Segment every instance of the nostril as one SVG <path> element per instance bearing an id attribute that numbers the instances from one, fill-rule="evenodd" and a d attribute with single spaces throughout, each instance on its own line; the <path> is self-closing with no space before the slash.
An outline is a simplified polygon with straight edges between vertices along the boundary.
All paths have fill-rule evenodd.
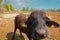
<path id="1" fill-rule="evenodd" d="M 46 35 L 44 35 L 44 37 L 49 37 Z"/>
<path id="2" fill-rule="evenodd" d="M 43 39 L 47 37 L 47 35 L 42 34 L 38 36 L 40 37 L 38 38 Z"/>

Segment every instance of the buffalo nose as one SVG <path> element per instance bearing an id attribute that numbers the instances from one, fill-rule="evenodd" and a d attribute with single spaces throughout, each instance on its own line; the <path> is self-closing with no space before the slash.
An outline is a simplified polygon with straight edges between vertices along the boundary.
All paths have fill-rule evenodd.
<path id="1" fill-rule="evenodd" d="M 48 35 L 41 34 L 39 35 L 40 39 L 46 38 L 47 36 Z"/>
<path id="2" fill-rule="evenodd" d="M 39 30 L 37 30 L 37 35 L 41 37 L 45 37 L 43 38 L 48 37 L 48 35 L 47 30 L 41 29 Z"/>

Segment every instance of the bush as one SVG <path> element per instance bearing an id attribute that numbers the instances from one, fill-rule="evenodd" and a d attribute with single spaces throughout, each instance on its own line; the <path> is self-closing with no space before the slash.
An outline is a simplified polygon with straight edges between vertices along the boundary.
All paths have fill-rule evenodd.
<path id="1" fill-rule="evenodd" d="M 15 10 L 13 6 L 11 4 L 10 6 L 10 10 L 13 11 Z"/>
<path id="2" fill-rule="evenodd" d="M 14 11 L 15 10 L 13 6 L 9 4 L 4 4 L 4 6 L 3 7 L 8 10 Z"/>

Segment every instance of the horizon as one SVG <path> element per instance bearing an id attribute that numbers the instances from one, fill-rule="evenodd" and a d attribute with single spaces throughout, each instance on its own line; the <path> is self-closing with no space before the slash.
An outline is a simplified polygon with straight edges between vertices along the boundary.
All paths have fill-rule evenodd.
<path id="1" fill-rule="evenodd" d="M 13 0 L 15 1 L 11 0 L 9 2 L 9 4 L 10 4 L 14 6 L 14 7 L 18 9 L 22 9 L 24 7 L 34 8 L 39 9 L 51 9 L 49 8 L 54 9 L 60 9 L 60 0 Z"/>

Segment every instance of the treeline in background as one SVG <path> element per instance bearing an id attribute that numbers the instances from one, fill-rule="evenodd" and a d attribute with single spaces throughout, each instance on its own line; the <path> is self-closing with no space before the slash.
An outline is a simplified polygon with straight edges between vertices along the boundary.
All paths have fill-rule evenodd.
<path id="1" fill-rule="evenodd" d="M 20 9 L 16 8 L 11 4 L 9 4 L 10 0 L 4 0 L 4 3 L 3 0 L 0 0 L 0 12 L 3 11 L 17 11 L 15 10 L 24 11 L 28 11 L 37 10 L 37 8 L 35 8 L 23 7 Z M 47 9 L 44 8 L 40 10 L 45 11 L 60 11 L 60 9 L 51 8 Z"/>

